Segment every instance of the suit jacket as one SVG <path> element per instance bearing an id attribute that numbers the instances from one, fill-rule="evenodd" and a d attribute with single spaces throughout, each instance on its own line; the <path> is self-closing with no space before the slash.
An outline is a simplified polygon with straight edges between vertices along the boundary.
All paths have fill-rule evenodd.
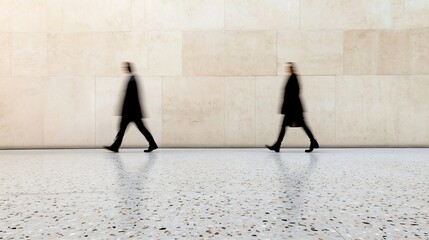
<path id="1" fill-rule="evenodd" d="M 289 78 L 285 87 L 284 94 L 284 100 L 282 106 L 281 113 L 285 115 L 289 118 L 293 120 L 294 119 L 299 119 L 303 117 L 303 107 L 299 96 L 300 92 L 300 89 L 298 80 L 296 74 L 292 73 Z"/>
<path id="2" fill-rule="evenodd" d="M 131 75 L 129 80 L 128 83 L 125 95 L 123 102 L 122 113 L 121 112 L 122 117 L 134 119 L 143 117 L 142 111 L 139 99 L 137 80 L 135 76 Z"/>

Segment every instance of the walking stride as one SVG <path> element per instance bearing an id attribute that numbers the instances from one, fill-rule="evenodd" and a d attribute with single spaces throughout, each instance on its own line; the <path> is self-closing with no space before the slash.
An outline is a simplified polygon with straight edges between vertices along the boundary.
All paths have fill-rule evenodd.
<path id="1" fill-rule="evenodd" d="M 287 82 L 284 93 L 284 100 L 282 105 L 281 112 L 284 116 L 283 122 L 281 128 L 277 141 L 271 146 L 266 145 L 267 148 L 276 152 L 280 151 L 281 144 L 285 135 L 286 127 L 302 127 L 310 140 L 310 146 L 308 150 L 305 150 L 305 152 L 312 152 L 314 148 L 319 148 L 319 145 L 309 128 L 306 124 L 303 115 L 303 109 L 299 94 L 300 94 L 300 89 L 298 79 L 295 73 L 294 68 L 294 64 L 289 61 L 288 66 L 285 67 L 285 71 L 290 73 L 290 76 Z"/>
<path id="2" fill-rule="evenodd" d="M 127 127 L 129 123 L 134 122 L 139 130 L 144 136 L 149 143 L 149 148 L 143 152 L 150 152 L 158 148 L 158 147 L 153 137 L 149 131 L 144 125 L 142 120 L 143 116 L 141 106 L 140 104 L 138 91 L 137 78 L 133 72 L 133 65 L 129 62 L 124 62 L 123 67 L 125 72 L 130 75 L 124 99 L 121 113 L 122 117 L 118 133 L 113 144 L 110 146 L 105 146 L 104 148 L 117 153 L 120 147 Z"/>

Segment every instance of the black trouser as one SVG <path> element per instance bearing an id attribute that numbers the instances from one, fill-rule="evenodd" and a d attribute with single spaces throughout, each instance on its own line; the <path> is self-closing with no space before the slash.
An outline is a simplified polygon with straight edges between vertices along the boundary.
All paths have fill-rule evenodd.
<path id="1" fill-rule="evenodd" d="M 157 145 L 153 137 L 146 127 L 144 126 L 143 121 L 139 118 L 128 118 L 122 117 L 119 129 L 119 131 L 112 146 L 113 147 L 117 149 L 121 146 L 122 141 L 127 127 L 129 123 L 134 122 L 139 130 L 144 136 L 149 143 L 150 146 L 155 146 Z"/>
<path id="2" fill-rule="evenodd" d="M 280 146 L 284 138 L 286 132 L 286 128 L 288 125 L 287 119 L 285 115 L 283 121 L 277 142 L 274 144 Z M 307 135 L 311 141 L 315 140 L 315 139 L 311 131 L 307 125 L 306 124 L 304 120 L 302 120 L 301 125 Z"/>

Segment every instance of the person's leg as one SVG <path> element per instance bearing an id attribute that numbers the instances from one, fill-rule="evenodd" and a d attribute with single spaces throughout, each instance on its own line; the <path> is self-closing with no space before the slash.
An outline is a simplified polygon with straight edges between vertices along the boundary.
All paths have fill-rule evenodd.
<path id="1" fill-rule="evenodd" d="M 286 117 L 284 117 L 281 128 L 278 138 L 277 142 L 274 144 L 277 145 L 279 147 L 280 147 L 285 135 L 286 131 Z"/>
<path id="2" fill-rule="evenodd" d="M 310 146 L 308 150 L 305 150 L 305 152 L 312 152 L 314 148 L 319 148 L 319 145 L 317 141 L 314 137 L 314 136 L 309 128 L 306 124 L 307 123 L 303 122 L 303 128 L 310 140 Z"/>
<path id="3" fill-rule="evenodd" d="M 134 120 L 135 123 L 140 132 L 141 132 L 149 143 L 149 149 L 156 149 L 158 147 L 153 137 L 149 131 L 144 125 L 142 120 L 141 119 L 138 119 Z"/>
<path id="4" fill-rule="evenodd" d="M 276 152 L 279 152 L 280 150 L 281 144 L 284 138 L 286 131 L 286 125 L 287 125 L 286 121 L 286 117 L 284 117 L 281 127 L 280 133 L 279 134 L 278 139 L 275 144 L 271 146 L 267 145 L 266 146 L 267 148 Z"/>
<path id="5" fill-rule="evenodd" d="M 311 131 L 308 126 L 307 126 L 305 122 L 303 122 L 303 126 L 302 126 L 305 132 L 311 141 L 315 140 L 315 139 Z"/>
<path id="6" fill-rule="evenodd" d="M 118 150 L 121 145 L 125 132 L 127 127 L 130 122 L 130 120 L 125 118 L 122 118 L 120 124 L 119 130 L 117 134 L 114 142 L 111 146 L 111 148 Z"/>

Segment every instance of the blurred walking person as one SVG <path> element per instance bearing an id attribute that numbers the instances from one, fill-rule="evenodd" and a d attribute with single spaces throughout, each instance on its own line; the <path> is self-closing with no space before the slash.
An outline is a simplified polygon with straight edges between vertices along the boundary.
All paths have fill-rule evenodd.
<path id="1" fill-rule="evenodd" d="M 273 151 L 278 152 L 280 151 L 281 145 L 285 135 L 286 127 L 302 127 L 310 140 L 310 146 L 308 150 L 305 150 L 305 152 L 311 152 L 315 149 L 320 147 L 306 123 L 303 116 L 303 109 L 299 94 L 300 94 L 300 89 L 297 75 L 295 73 L 294 64 L 290 61 L 286 67 L 285 66 L 285 71 L 290 73 L 290 76 L 285 87 L 283 104 L 281 109 L 281 113 L 284 117 L 280 132 L 277 140 L 272 146 L 266 145 L 267 148 Z"/>
<path id="2" fill-rule="evenodd" d="M 142 120 L 143 116 L 139 98 L 137 81 L 137 77 L 133 72 L 133 68 L 132 63 L 128 62 L 123 62 L 123 69 L 125 73 L 129 74 L 129 79 L 124 99 L 121 113 L 122 117 L 120 124 L 119 131 L 115 139 L 114 143 L 110 146 L 103 147 L 113 152 L 118 152 L 120 147 L 127 127 L 129 123 L 134 122 L 139 130 L 144 136 L 149 143 L 149 148 L 143 152 L 150 152 L 158 148 L 158 147 L 153 137 L 149 131 L 144 125 Z"/>

